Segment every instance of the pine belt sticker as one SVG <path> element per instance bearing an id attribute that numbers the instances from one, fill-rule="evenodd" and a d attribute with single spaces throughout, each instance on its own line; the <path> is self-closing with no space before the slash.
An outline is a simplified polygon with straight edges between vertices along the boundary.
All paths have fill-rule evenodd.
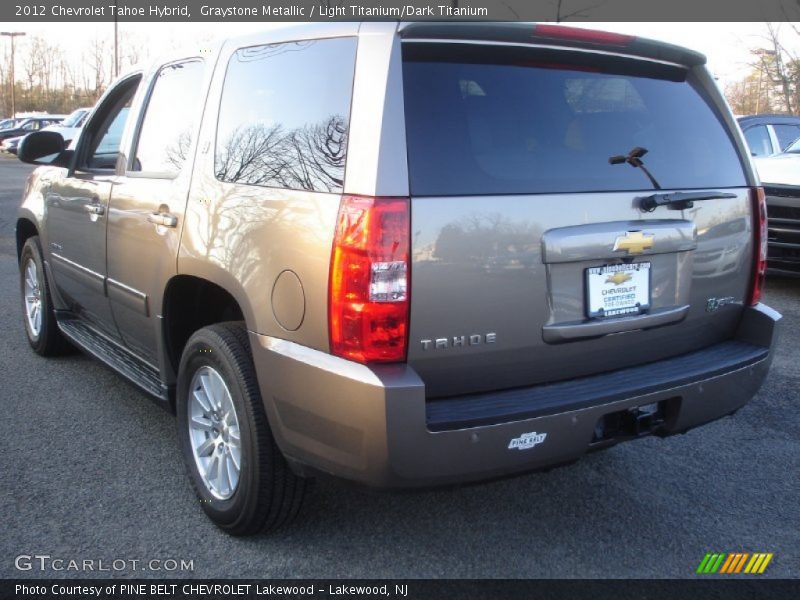
<path id="1" fill-rule="evenodd" d="M 511 439 L 507 449 L 527 450 L 545 441 L 547 434 L 545 433 L 530 432 L 522 434 L 520 437 Z"/>

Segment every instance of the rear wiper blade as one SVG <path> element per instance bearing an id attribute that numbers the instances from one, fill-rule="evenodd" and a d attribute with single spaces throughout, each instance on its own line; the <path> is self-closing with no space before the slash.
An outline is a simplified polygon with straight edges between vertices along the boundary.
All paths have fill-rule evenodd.
<path id="1" fill-rule="evenodd" d="M 726 193 L 718 191 L 704 191 L 700 192 L 683 192 L 661 193 L 654 194 L 640 199 L 640 207 L 642 211 L 651 212 L 660 206 L 668 206 L 673 209 L 678 210 L 682 210 L 692 208 L 695 201 L 699 201 L 717 199 L 729 199 L 738 197 L 733 193 Z"/>

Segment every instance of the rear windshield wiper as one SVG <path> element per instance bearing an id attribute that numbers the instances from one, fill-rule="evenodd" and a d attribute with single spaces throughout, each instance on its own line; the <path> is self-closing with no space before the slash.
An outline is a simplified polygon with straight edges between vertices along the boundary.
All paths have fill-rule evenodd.
<path id="1" fill-rule="evenodd" d="M 646 148 L 637 146 L 630 151 L 627 155 L 617 155 L 613 156 L 608 159 L 611 165 L 622 164 L 626 163 L 633 167 L 641 170 L 647 177 L 655 189 L 659 190 L 662 189 L 657 180 L 644 164 L 642 157 L 649 152 Z"/>
<path id="2" fill-rule="evenodd" d="M 706 200 L 736 198 L 736 194 L 717 191 L 704 191 L 702 192 L 683 192 L 661 193 L 654 194 L 640 199 L 640 207 L 642 211 L 651 212 L 660 206 L 668 206 L 673 209 L 678 210 L 683 210 L 693 207 L 693 202 Z"/>

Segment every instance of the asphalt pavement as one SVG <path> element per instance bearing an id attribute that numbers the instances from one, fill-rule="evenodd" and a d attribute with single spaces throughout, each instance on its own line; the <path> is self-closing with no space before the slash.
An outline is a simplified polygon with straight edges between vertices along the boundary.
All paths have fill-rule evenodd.
<path id="1" fill-rule="evenodd" d="M 205 517 L 190 488 L 179 456 L 173 417 L 104 366 L 80 354 L 57 359 L 41 359 L 29 349 L 23 332 L 14 241 L 15 212 L 29 168 L 10 158 L 0 157 L 0 412 L 3 417 L 0 439 L 0 577 L 86 576 L 94 573 L 71 570 L 69 561 L 94 560 L 95 576 L 288 577 L 580 577 L 691 577 L 706 552 L 771 552 L 775 555 L 764 576 L 800 578 L 800 280 L 770 279 L 764 300 L 784 315 L 784 330 L 770 376 L 759 394 L 735 416 L 668 439 L 647 438 L 587 456 L 575 465 L 538 474 L 445 490 L 395 493 L 376 492 L 334 480 L 319 480 L 296 526 L 274 535 L 234 540 L 218 530 Z M 192 561 L 185 571 L 171 561 Z M 55 559 L 63 560 L 60 571 L 51 570 Z M 24 559 L 29 555 L 49 555 L 51 559 Z"/>

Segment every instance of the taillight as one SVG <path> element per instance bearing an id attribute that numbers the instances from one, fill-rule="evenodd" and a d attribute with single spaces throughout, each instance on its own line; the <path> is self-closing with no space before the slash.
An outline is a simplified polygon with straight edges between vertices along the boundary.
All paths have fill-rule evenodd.
<path id="1" fill-rule="evenodd" d="M 565 26 L 544 24 L 537 24 L 534 29 L 534 35 L 538 37 L 556 39 L 560 39 L 573 41 L 608 45 L 625 46 L 632 42 L 636 38 L 633 36 L 609 32 Z"/>
<path id="2" fill-rule="evenodd" d="M 751 196 L 753 207 L 753 223 L 755 252 L 749 304 L 754 305 L 758 303 L 761 297 L 766 273 L 767 261 L 767 243 L 768 239 L 767 226 L 767 212 L 765 194 L 763 187 L 751 189 Z"/>
<path id="3" fill-rule="evenodd" d="M 333 354 L 363 363 L 404 361 L 406 357 L 410 277 L 409 253 L 410 239 L 409 199 L 405 198 L 377 198 L 357 196 L 344 196 L 339 209 L 331 261 L 329 287 L 329 325 L 331 350 Z"/>

